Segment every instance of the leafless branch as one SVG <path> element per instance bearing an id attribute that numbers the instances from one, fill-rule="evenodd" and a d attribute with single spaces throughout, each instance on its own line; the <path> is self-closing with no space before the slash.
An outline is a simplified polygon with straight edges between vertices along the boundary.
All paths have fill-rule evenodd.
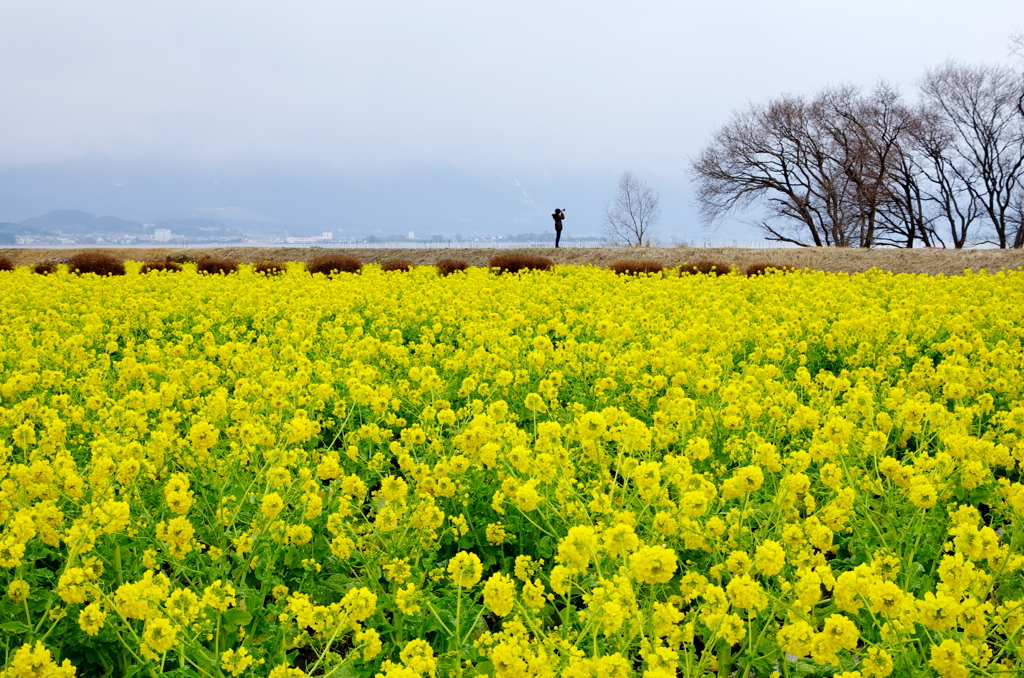
<path id="1" fill-rule="evenodd" d="M 605 231 L 608 239 L 618 245 L 639 246 L 650 242 L 652 229 L 659 219 L 661 214 L 659 194 L 630 171 L 626 171 L 619 177 L 618 190 L 613 203 L 605 206 Z"/>

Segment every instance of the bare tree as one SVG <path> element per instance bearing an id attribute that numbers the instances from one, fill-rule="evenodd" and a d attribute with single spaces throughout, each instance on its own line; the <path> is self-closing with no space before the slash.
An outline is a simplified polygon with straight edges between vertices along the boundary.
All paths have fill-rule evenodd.
<path id="1" fill-rule="evenodd" d="M 1024 232 L 1015 205 L 1020 204 L 1019 192 L 1024 191 L 1024 119 L 1020 110 L 1024 79 L 1009 67 L 964 65 L 956 62 L 948 63 L 928 73 L 921 86 L 925 101 L 951 133 L 949 147 L 945 152 L 950 168 L 959 174 L 959 179 L 992 229 L 996 244 L 1001 248 L 1024 248 Z"/>
<path id="2" fill-rule="evenodd" d="M 902 147 L 890 170 L 887 183 L 887 199 L 878 206 L 878 231 L 877 244 L 908 248 L 913 248 L 918 241 L 927 248 L 945 242 L 935 233 L 936 211 L 930 203 L 929 184 L 912 139 L 908 147 Z M 914 134 L 920 122 L 916 122 L 910 131 Z"/>
<path id="3" fill-rule="evenodd" d="M 1010 37 L 1010 51 L 1011 55 L 1016 56 L 1021 63 L 1024 64 L 1024 31 L 1017 31 Z M 1021 88 L 1017 101 L 1017 108 L 1020 115 L 1024 118 L 1024 88 Z"/>
<path id="4" fill-rule="evenodd" d="M 639 246 L 650 243 L 651 230 L 659 219 L 661 214 L 659 193 L 655 191 L 645 182 L 628 170 L 619 177 L 617 193 L 613 203 L 605 205 L 605 221 L 604 225 L 607 238 L 616 244 L 630 246 Z"/>
<path id="5" fill-rule="evenodd" d="M 940 113 L 927 106 L 918 108 L 918 124 L 913 131 L 914 164 L 920 172 L 920 184 L 924 201 L 923 208 L 930 214 L 929 225 L 936 242 L 945 246 L 946 242 L 942 234 L 946 233 L 955 249 L 962 249 L 969 243 L 969 238 L 980 216 L 980 205 L 975 199 L 970 188 L 977 180 L 976 167 L 951 151 L 956 140 L 956 133 Z"/>
<path id="6" fill-rule="evenodd" d="M 895 185 L 900 172 L 904 180 L 908 178 L 905 174 L 911 131 L 917 123 L 915 114 L 903 104 L 899 91 L 882 81 L 869 95 L 863 97 L 856 88 L 846 86 L 827 90 L 817 97 L 813 105 L 821 122 L 821 127 L 832 139 L 833 159 L 846 175 L 856 212 L 850 241 L 862 247 L 873 247 L 881 240 L 896 244 L 887 233 L 895 224 L 883 218 L 883 212 L 894 207 L 894 201 L 899 202 L 899 208 L 911 221 L 902 223 L 897 235 L 905 246 L 911 246 L 920 234 L 914 221 L 916 215 L 912 204 L 899 191 L 910 187 Z"/>
<path id="7" fill-rule="evenodd" d="M 767 209 L 765 217 L 755 222 L 766 234 L 766 239 L 806 246 L 848 246 L 852 244 L 853 228 L 859 209 L 854 198 L 849 172 L 839 159 L 830 108 L 818 102 L 807 103 L 802 97 L 784 96 L 762 105 L 755 105 L 734 114 L 731 120 L 714 134 L 711 142 L 691 164 L 690 172 L 697 184 L 697 200 L 703 221 L 710 225 L 729 213 L 760 206 Z"/>
<path id="8" fill-rule="evenodd" d="M 981 239 L 981 226 L 988 225 L 998 246 L 1024 248 L 1024 77 L 1009 67 L 969 66 L 951 62 L 929 73 L 921 86 L 923 105 L 913 109 L 905 105 L 897 89 L 882 83 L 865 95 L 851 85 L 829 88 L 809 99 L 787 95 L 733 114 L 691 165 L 690 172 L 697 185 L 696 198 L 704 224 L 711 225 L 730 213 L 762 210 L 755 224 L 765 232 L 766 239 L 806 246 L 945 246 L 947 239 L 958 249 Z M 1015 43 L 1024 55 L 1024 36 L 1016 36 Z"/>

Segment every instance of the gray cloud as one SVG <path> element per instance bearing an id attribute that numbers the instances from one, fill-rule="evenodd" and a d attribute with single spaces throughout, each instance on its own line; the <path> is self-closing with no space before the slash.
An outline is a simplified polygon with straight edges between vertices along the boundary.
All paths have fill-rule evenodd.
<path id="1" fill-rule="evenodd" d="M 881 76 L 909 85 L 928 66 L 948 57 L 1004 59 L 1008 17 L 1019 16 L 1019 3 L 995 0 L 966 9 L 962 2 L 863 2 L 855 6 L 816 2 L 744 2 L 695 4 L 672 2 L 378 2 L 374 3 L 162 2 L 59 2 L 8 0 L 0 9 L 0 76 L 6 101 L 0 114 L 3 129 L 18 131 L 0 138 L 0 162 L 7 164 L 78 157 L 91 152 L 131 159 L 155 154 L 201 159 L 251 155 L 311 159 L 346 165 L 436 160 L 474 165 L 546 162 L 564 166 L 614 166 L 633 161 L 669 169 L 694 148 L 732 108 L 783 91 L 808 91 L 838 80 L 869 84 Z"/>
<path id="2" fill-rule="evenodd" d="M 97 159 L 136 163 L 171 162 L 199 167 L 272 163 L 318 163 L 345 171 L 438 163 L 469 171 L 586 171 L 611 174 L 627 169 L 664 180 L 667 191 L 686 191 L 685 162 L 734 108 L 784 92 L 809 92 L 838 81 L 869 85 L 882 76 L 909 89 L 926 68 L 945 59 L 1005 60 L 1009 21 L 1020 16 L 1019 0 L 993 0 L 983 3 L 866 0 L 855 5 L 804 1 L 704 3 L 656 2 L 486 2 L 458 0 L 435 3 L 388 0 L 370 3 L 177 0 L 173 2 L 5 0 L 0 6 L 0 167 Z"/>

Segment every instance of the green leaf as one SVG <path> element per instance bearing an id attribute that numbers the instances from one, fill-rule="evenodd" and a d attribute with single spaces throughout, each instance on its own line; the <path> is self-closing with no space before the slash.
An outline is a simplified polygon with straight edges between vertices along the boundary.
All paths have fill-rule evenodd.
<path id="1" fill-rule="evenodd" d="M 226 628 L 236 628 L 250 623 L 252 619 L 252 615 L 248 611 L 239 609 L 231 609 L 223 612 L 223 621 Z"/>
<path id="2" fill-rule="evenodd" d="M 175 678 L 200 678 L 200 674 L 190 667 L 183 667 L 172 670 L 167 670 L 162 674 L 166 677 Z"/>
<path id="3" fill-rule="evenodd" d="M 330 576 L 323 582 L 324 586 L 333 591 L 340 593 L 346 592 L 350 587 L 353 581 L 349 576 L 338 573 Z"/>
<path id="4" fill-rule="evenodd" d="M 293 568 L 301 566 L 302 556 L 296 548 L 286 550 L 285 554 L 284 563 L 286 567 Z"/>
<path id="5" fill-rule="evenodd" d="M 23 623 L 18 621 L 12 621 L 0 625 L 0 630 L 11 633 L 22 634 L 30 631 L 30 627 Z"/>

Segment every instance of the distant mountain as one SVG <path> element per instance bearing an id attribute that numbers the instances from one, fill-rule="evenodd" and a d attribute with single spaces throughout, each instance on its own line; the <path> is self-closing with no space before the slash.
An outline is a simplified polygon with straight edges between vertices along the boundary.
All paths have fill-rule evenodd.
<path id="1" fill-rule="evenodd" d="M 46 234 L 56 232 L 61 232 L 67 234 L 112 233 L 122 234 L 147 232 L 147 228 L 140 223 L 109 216 L 97 217 L 87 212 L 76 210 L 54 210 L 42 216 L 23 220 L 18 224 L 24 232 L 35 234 Z"/>
<path id="2" fill-rule="evenodd" d="M 596 235 L 601 233 L 602 204 L 614 195 L 617 172 L 602 170 L 570 174 L 538 168 L 468 170 L 441 163 L 345 170 L 318 165 L 280 165 L 268 162 L 243 162 L 203 168 L 151 163 L 122 164 L 84 160 L 50 165 L 0 168 L 0 220 L 17 222 L 61 206 L 73 206 L 91 214 L 110 214 L 144 223 L 174 222 L 203 229 L 192 220 L 212 220 L 249 232 L 312 236 L 329 230 L 339 237 L 416 233 L 420 238 L 434 235 L 499 236 L 509 233 L 553 231 L 551 214 L 556 206 L 568 210 L 567 235 Z M 663 208 L 670 214 L 672 197 L 663 189 Z"/>
<path id="3" fill-rule="evenodd" d="M 178 219 L 146 224 L 111 216 L 96 216 L 86 211 L 61 209 L 51 211 L 41 216 L 29 218 L 17 223 L 9 222 L 0 222 L 0 244 L 13 244 L 17 242 L 16 236 L 23 236 L 48 242 L 56 239 L 63 241 L 68 238 L 75 240 L 83 238 L 87 240 L 96 237 L 114 238 L 116 242 L 143 240 L 152 236 L 156 228 L 169 229 L 175 237 L 194 239 L 208 238 L 212 240 L 240 239 L 244 237 L 242 229 L 237 226 L 229 226 L 220 221 L 209 219 Z"/>
<path id="4" fill-rule="evenodd" d="M 19 225 L 11 222 L 0 222 L 0 244 L 8 245 L 16 243 L 16 235 L 19 231 Z"/>
<path id="5" fill-rule="evenodd" d="M 171 219 L 173 220 L 162 221 L 156 224 L 156 228 L 166 229 L 177 235 L 193 238 L 215 235 L 219 237 L 235 236 L 242 237 L 243 231 L 236 227 L 229 226 L 220 221 L 207 219 Z"/>
<path id="6" fill-rule="evenodd" d="M 557 207 L 567 210 L 564 238 L 602 235 L 603 205 L 614 197 L 620 167 L 570 171 L 538 165 L 471 169 L 436 163 L 344 169 L 315 164 L 284 164 L 266 160 L 228 162 L 215 166 L 185 166 L 154 161 L 130 163 L 85 159 L 79 161 L 18 167 L 0 167 L 0 221 L 17 222 L 41 229 L 102 228 L 93 215 L 115 215 L 139 224 L 156 224 L 190 240 L 210 237 L 212 229 L 275 236 L 314 236 L 328 231 L 340 238 L 415 233 L 418 238 L 543 233 L 553 236 L 552 211 Z M 655 232 L 664 240 L 702 238 L 689 187 L 681 175 L 658 176 L 641 172 L 643 178 L 660 192 L 663 217 Z M 720 229 L 715 237 L 758 238 L 749 227 L 731 225 L 728 233 Z M 103 225 L 111 233 L 126 229 L 139 232 L 139 226 Z M 59 206 L 73 206 L 82 211 L 48 211 Z"/>

